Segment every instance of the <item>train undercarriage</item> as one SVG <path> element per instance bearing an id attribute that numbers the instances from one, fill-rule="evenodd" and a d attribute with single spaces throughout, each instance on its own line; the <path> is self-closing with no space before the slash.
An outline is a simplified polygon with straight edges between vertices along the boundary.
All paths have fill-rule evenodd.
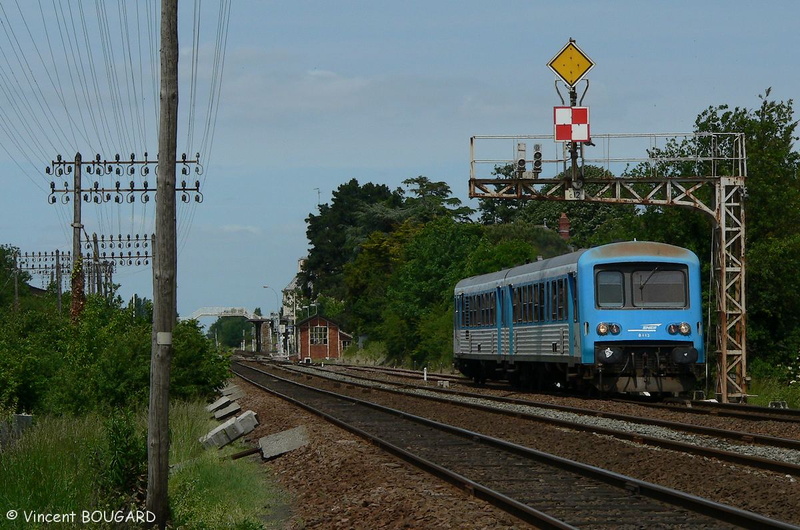
<path id="1" fill-rule="evenodd" d="M 586 364 L 552 361 L 534 361 L 515 358 L 486 358 L 480 359 L 456 357 L 455 366 L 460 372 L 480 385 L 490 381 L 506 381 L 523 390 L 546 391 L 556 391 L 560 390 L 586 394 L 648 394 L 652 396 L 678 396 L 694 390 L 701 375 L 702 365 L 691 363 L 676 363 L 671 355 L 640 355 L 629 354 L 612 363 L 604 363 L 599 361 L 594 364 Z"/>

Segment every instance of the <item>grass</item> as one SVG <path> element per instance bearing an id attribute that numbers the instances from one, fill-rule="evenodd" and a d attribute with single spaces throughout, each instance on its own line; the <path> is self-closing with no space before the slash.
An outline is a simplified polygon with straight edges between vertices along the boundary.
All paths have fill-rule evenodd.
<path id="1" fill-rule="evenodd" d="M 101 490 L 103 470 L 98 468 L 98 449 L 107 444 L 107 420 L 95 413 L 80 417 L 42 417 L 16 442 L 0 450 L 0 528 L 37 528 L 25 521 L 24 512 L 43 514 L 77 514 L 73 524 L 55 523 L 61 528 L 84 528 L 79 519 L 83 510 L 108 510 L 108 498 L 119 498 Z M 256 457 L 231 461 L 229 455 L 243 449 L 239 445 L 219 450 L 205 450 L 197 440 L 215 425 L 209 418 L 203 403 L 177 403 L 172 406 L 170 423 L 171 441 L 169 494 L 173 528 L 211 529 L 222 528 L 242 529 L 278 527 L 286 514 L 286 496 L 277 486 Z M 18 510 L 19 518 L 10 522 L 5 515 L 10 510 Z M 138 428 L 144 431 L 146 423 L 143 412 L 137 422 Z"/>
<path id="2" fill-rule="evenodd" d="M 788 384 L 779 380 L 768 378 L 753 378 L 748 388 L 748 403 L 753 405 L 768 406 L 771 401 L 786 401 L 788 408 L 800 408 L 800 383 Z"/>
<path id="3" fill-rule="evenodd" d="M 44 418 L 24 433 L 20 440 L 5 448 L 0 454 L 0 524 L 5 528 L 31 528 L 23 516 L 24 511 L 50 514 L 79 512 L 94 509 L 98 498 L 94 477 L 96 473 L 91 457 L 93 450 L 103 439 L 103 420 L 95 414 L 79 418 L 67 417 Z M 6 512 L 13 509 L 21 515 L 14 521 L 7 520 Z"/>
<path id="4" fill-rule="evenodd" d="M 235 444 L 219 450 L 204 450 L 197 440 L 216 424 L 206 419 L 208 415 L 201 403 L 180 403 L 171 409 L 172 440 L 170 461 L 174 466 L 170 478 L 169 490 L 174 526 L 201 529 L 230 528 L 243 529 L 271 527 L 272 522 L 278 523 L 286 512 L 286 495 L 274 484 L 264 467 L 247 458 L 234 461 L 229 458 L 231 454 L 243 449 Z"/>

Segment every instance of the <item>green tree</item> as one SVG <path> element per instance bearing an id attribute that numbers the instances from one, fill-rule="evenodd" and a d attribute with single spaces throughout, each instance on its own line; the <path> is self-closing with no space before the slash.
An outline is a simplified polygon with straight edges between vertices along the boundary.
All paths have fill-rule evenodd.
<path id="1" fill-rule="evenodd" d="M 195 320 L 181 320 L 174 329 L 174 344 L 173 365 L 171 375 L 170 392 L 171 398 L 180 399 L 202 399 L 208 397 L 211 391 L 221 385 L 228 376 L 229 360 L 228 355 L 217 352 L 212 342 L 203 335 L 201 325 Z"/>
<path id="2" fill-rule="evenodd" d="M 206 336 L 212 340 L 225 347 L 232 348 L 239 348 L 243 337 L 250 337 L 253 330 L 253 324 L 247 321 L 246 317 L 232 316 L 219 317 L 209 328 Z"/>
<path id="3" fill-rule="evenodd" d="M 768 88 L 760 97 L 761 103 L 757 109 L 731 108 L 725 105 L 709 108 L 698 117 L 696 127 L 699 132 L 741 132 L 745 134 L 747 155 L 747 192 L 745 205 L 747 278 L 746 282 L 748 355 L 775 364 L 794 360 L 800 347 L 800 306 L 786 288 L 798 281 L 796 264 L 800 262 L 800 242 L 796 233 L 800 222 L 800 181 L 798 177 L 800 154 L 795 149 L 797 121 L 794 117 L 793 100 L 782 102 L 770 100 Z"/>
<path id="4" fill-rule="evenodd" d="M 422 230 L 422 225 L 412 220 L 407 220 L 390 233 L 377 231 L 372 233 L 362 245 L 354 260 L 345 266 L 345 284 L 347 289 L 346 302 L 346 311 L 349 317 L 350 330 L 360 335 L 373 335 L 381 322 L 381 317 L 388 303 L 387 292 L 389 282 L 395 270 L 403 263 L 405 246 Z"/>
<path id="5" fill-rule="evenodd" d="M 534 261 L 540 257 L 547 258 L 567 253 L 570 249 L 567 243 L 556 233 L 543 227 L 522 221 L 512 223 L 485 226 L 484 236 L 469 257 L 465 270 L 465 276 L 472 276 L 491 272 Z"/>
<path id="6" fill-rule="evenodd" d="M 695 126 L 697 132 L 744 133 L 747 157 L 747 192 L 745 200 L 747 278 L 746 283 L 748 355 L 775 364 L 792 360 L 800 349 L 800 307 L 793 296 L 787 296 L 786 286 L 797 282 L 796 264 L 800 262 L 800 243 L 797 236 L 797 227 L 800 222 L 800 182 L 797 176 L 800 156 L 795 147 L 797 122 L 794 118 L 793 101 L 779 102 L 770 100 L 768 88 L 759 98 L 761 102 L 757 109 L 730 108 L 726 105 L 710 107 L 698 116 Z M 638 221 L 637 232 L 651 239 L 668 242 L 690 248 L 702 258 L 711 255 L 710 237 L 711 221 L 699 213 L 673 209 L 647 208 Z M 710 147 L 703 144 L 709 140 L 701 138 L 667 146 L 667 153 L 688 156 L 699 151 L 707 152 Z M 696 174 L 698 168 L 676 165 L 666 168 L 674 174 Z M 719 165 L 716 173 L 725 175 L 726 165 Z M 700 170 L 711 175 L 711 167 Z"/>
<path id="7" fill-rule="evenodd" d="M 403 207 L 407 217 L 417 222 L 426 223 L 443 217 L 466 222 L 475 211 L 471 208 L 462 205 L 459 199 L 451 196 L 451 189 L 447 183 L 440 181 L 431 181 L 428 177 L 419 176 L 414 178 L 407 179 L 402 182 L 409 188 L 410 195 L 405 197 Z"/>
<path id="8" fill-rule="evenodd" d="M 146 403 L 149 392 L 149 375 L 152 340 L 152 327 L 149 320 L 138 314 L 140 304 L 132 303 L 124 308 L 120 297 L 108 298 L 96 295 L 87 297 L 85 309 L 79 321 L 72 323 L 67 312 L 58 313 L 54 296 L 50 293 L 41 296 L 22 298 L 20 310 L 0 312 L 0 408 L 41 413 L 80 413 L 141 406 Z M 227 359 L 214 352 L 195 321 L 181 321 L 174 331 L 173 397 L 209 397 L 227 376 Z"/>
<path id="9" fill-rule="evenodd" d="M 525 206 L 526 201 L 519 199 L 501 199 L 481 198 L 479 201 L 478 214 L 479 212 L 479 222 L 486 225 L 514 223 L 520 211 Z M 512 164 L 507 164 L 503 166 L 496 166 L 492 173 L 495 177 L 509 179 L 514 176 L 514 168 Z"/>
<path id="10" fill-rule="evenodd" d="M 30 289 L 27 283 L 31 278 L 28 272 L 17 269 L 16 257 L 19 253 L 19 248 L 9 245 L 0 245 L 0 307 L 7 307 L 11 308 L 15 299 L 15 284 L 20 297 L 28 297 Z"/>
<path id="11" fill-rule="evenodd" d="M 427 224 L 405 247 L 402 262 L 392 274 L 386 292 L 388 303 L 382 317 L 381 334 L 387 344 L 390 355 L 396 358 L 402 358 L 409 354 L 417 361 L 422 361 L 431 355 L 437 357 L 445 353 L 424 351 L 419 347 L 422 338 L 420 324 L 434 315 L 436 310 L 449 304 L 454 286 L 464 275 L 465 266 L 471 253 L 478 245 L 482 236 L 482 226 L 471 223 L 459 223 L 448 217 L 442 217 Z"/>
<path id="12" fill-rule="evenodd" d="M 746 210 L 753 213 L 747 216 L 747 242 L 782 236 L 795 232 L 800 222 L 800 182 L 798 178 L 798 166 L 800 162 L 800 155 L 795 148 L 797 122 L 794 118 L 793 101 L 779 102 L 768 99 L 771 89 L 767 89 L 764 95 L 758 96 L 762 104 L 755 110 L 736 107 L 733 111 L 726 105 L 711 107 L 698 116 L 696 126 L 698 132 L 741 132 L 745 134 L 747 159 L 747 183 Z"/>
<path id="13" fill-rule="evenodd" d="M 636 225 L 637 212 L 635 206 L 575 201 L 532 200 L 525 204 L 516 215 L 516 219 L 544 226 L 556 231 L 562 213 L 566 215 L 570 223 L 570 244 L 576 248 L 587 248 L 619 240 L 629 240 L 636 236 L 631 234 L 631 227 Z M 602 167 L 588 165 L 583 168 L 585 179 L 609 179 L 615 176 Z M 591 190 L 592 184 L 587 184 L 587 190 Z"/>
<path id="14" fill-rule="evenodd" d="M 352 260 L 359 245 L 374 231 L 391 231 L 392 220 L 383 216 L 386 212 L 399 205 L 401 198 L 396 192 L 391 192 L 387 186 L 368 183 L 361 186 L 356 179 L 352 179 L 347 183 L 342 185 L 334 192 L 331 204 L 320 204 L 318 214 L 310 214 L 307 219 L 307 236 L 310 245 L 309 254 L 300 275 L 305 294 L 311 298 L 322 292 L 333 298 L 343 300 L 345 293 L 343 278 L 344 265 Z M 380 209 L 374 205 L 379 205 L 384 208 Z"/>

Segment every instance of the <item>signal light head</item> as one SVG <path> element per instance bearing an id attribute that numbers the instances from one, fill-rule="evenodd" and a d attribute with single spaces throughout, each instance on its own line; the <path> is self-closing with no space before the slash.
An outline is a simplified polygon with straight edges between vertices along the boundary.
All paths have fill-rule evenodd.
<path id="1" fill-rule="evenodd" d="M 526 164 L 526 144 L 523 142 L 519 142 L 517 145 L 517 155 L 515 164 L 517 172 L 524 172 Z"/>

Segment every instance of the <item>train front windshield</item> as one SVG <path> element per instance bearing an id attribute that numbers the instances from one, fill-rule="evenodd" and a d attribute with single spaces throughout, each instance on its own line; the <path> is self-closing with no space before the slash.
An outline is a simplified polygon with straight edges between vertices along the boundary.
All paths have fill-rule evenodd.
<path id="1" fill-rule="evenodd" d="M 597 308 L 688 308 L 688 267 L 671 264 L 649 263 L 646 264 L 619 264 L 597 267 L 595 271 L 596 302 Z"/>

